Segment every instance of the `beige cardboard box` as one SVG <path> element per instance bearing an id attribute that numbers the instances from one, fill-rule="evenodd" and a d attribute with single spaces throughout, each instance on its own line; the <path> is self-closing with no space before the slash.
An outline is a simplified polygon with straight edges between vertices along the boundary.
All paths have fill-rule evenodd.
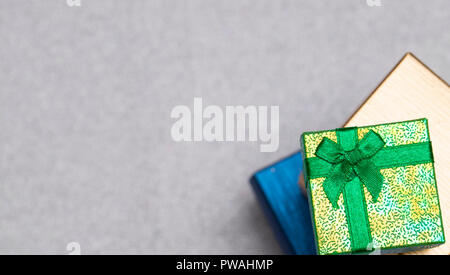
<path id="1" fill-rule="evenodd" d="M 427 118 L 428 120 L 435 162 L 435 169 L 446 240 L 445 244 L 435 248 L 415 251 L 408 254 L 443 254 L 450 255 L 450 88 L 447 83 L 433 72 L 412 54 L 408 53 L 402 59 L 352 116 L 344 125 L 344 127 L 372 125 L 377 124 L 423 118 Z M 301 174 L 300 179 L 302 186 L 303 178 Z"/>
<path id="2" fill-rule="evenodd" d="M 424 117 L 428 119 L 435 162 L 435 169 L 446 240 L 445 244 L 435 248 L 411 252 L 415 254 L 450 254 L 450 87 L 445 81 L 435 74 L 412 54 L 408 53 L 354 114 L 345 124 L 345 127 L 360 126 L 415 119 Z"/>

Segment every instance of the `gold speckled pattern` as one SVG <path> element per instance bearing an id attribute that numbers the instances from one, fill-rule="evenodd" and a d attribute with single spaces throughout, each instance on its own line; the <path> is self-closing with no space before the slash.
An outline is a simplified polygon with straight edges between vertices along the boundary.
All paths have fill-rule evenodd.
<path id="1" fill-rule="evenodd" d="M 373 203 L 370 193 L 364 187 L 371 232 L 375 246 L 384 249 L 442 242 L 444 238 L 433 165 L 432 163 L 386 169 L 380 170 L 385 179 L 378 202 Z M 346 253 L 351 251 L 351 243 L 342 194 L 339 201 L 338 209 L 333 208 L 323 190 L 322 184 L 325 178 L 310 179 L 310 193 L 313 209 L 315 228 L 318 241 L 318 254 Z M 358 128 L 358 138 L 360 139 L 370 130 L 377 132 L 383 139 L 387 146 L 394 146 L 429 141 L 427 120 L 417 120 L 390 124 L 364 127 Z M 327 132 L 307 133 L 304 137 L 306 158 L 315 157 L 315 149 L 325 136 L 336 142 L 336 132 L 325 131 Z"/>
<path id="2" fill-rule="evenodd" d="M 358 128 L 358 139 L 362 139 L 370 130 L 372 130 L 379 134 L 382 137 L 386 144 L 386 146 L 395 146 L 429 141 L 428 133 L 427 128 L 427 124 L 426 120 L 418 120 L 414 121 L 410 121 L 391 124 L 373 126 L 365 127 Z"/>
<path id="3" fill-rule="evenodd" d="M 351 244 L 345 211 L 345 209 L 342 194 L 338 202 L 338 209 L 333 208 L 324 191 L 322 184 L 326 178 L 317 178 L 310 181 L 311 185 L 312 203 L 313 204 L 315 221 L 317 236 L 321 236 L 318 239 L 318 246 L 320 254 L 347 253 L 351 251 Z"/>
<path id="4" fill-rule="evenodd" d="M 440 211 L 435 179 L 434 178 L 433 165 L 431 163 L 402 167 L 383 169 L 381 172 L 385 180 L 380 196 L 376 203 L 372 202 L 371 196 L 367 189 L 365 191 L 369 220 L 373 241 L 376 246 L 385 248 L 415 245 L 423 243 L 431 243 L 444 241 Z"/>
<path id="5" fill-rule="evenodd" d="M 304 146 L 306 157 L 307 158 L 315 157 L 316 148 L 320 143 L 324 137 L 326 137 L 333 141 L 337 142 L 337 138 L 336 133 L 335 131 L 323 131 L 325 132 L 308 133 L 308 134 L 304 136 L 305 141 Z"/>

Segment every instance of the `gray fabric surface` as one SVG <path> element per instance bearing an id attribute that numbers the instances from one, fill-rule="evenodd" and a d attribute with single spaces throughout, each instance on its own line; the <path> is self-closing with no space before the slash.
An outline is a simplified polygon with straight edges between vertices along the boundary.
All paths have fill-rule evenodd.
<path id="1" fill-rule="evenodd" d="M 0 253 L 67 253 L 66 244 L 73 241 L 80 243 L 82 254 L 101 253 L 244 253 L 257 254 L 281 252 L 248 183 L 248 179 L 254 171 L 297 150 L 301 131 L 338 127 L 346 120 L 406 52 L 411 51 L 443 78 L 450 80 L 450 0 L 382 0 L 382 7 L 369 7 L 365 0 L 253 1 L 157 1 L 81 0 L 81 7 L 69 7 L 64 0 L 27 1 L 23 0 L 1 0 L 0 8 Z M 170 130 L 174 121 L 169 115 L 173 107 L 180 104 L 192 106 L 194 96 L 202 96 L 205 105 L 280 105 L 280 147 L 275 153 L 261 153 L 257 142 L 214 143 L 177 143 L 172 140 Z"/>

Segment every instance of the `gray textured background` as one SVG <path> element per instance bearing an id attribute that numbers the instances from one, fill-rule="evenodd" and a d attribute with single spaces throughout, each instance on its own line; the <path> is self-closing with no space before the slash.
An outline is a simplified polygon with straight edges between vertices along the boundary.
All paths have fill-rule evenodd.
<path id="1" fill-rule="evenodd" d="M 450 0 L 382 0 L 383 7 L 368 7 L 365 0 L 255 1 L 156 1 L 82 0 L 82 7 L 67 7 L 65 0 L 0 0 L 0 253 L 66 253 L 66 243 L 79 241 L 83 253 L 281 253 L 247 180 L 254 171 L 298 149 L 298 138 L 301 131 L 340 126 L 405 53 L 411 51 L 445 79 L 450 80 Z M 280 147 L 276 153 L 260 153 L 258 143 L 176 143 L 171 139 L 170 129 L 174 121 L 170 116 L 171 109 L 178 104 L 193 105 L 193 96 L 202 96 L 205 105 L 280 105 Z"/>

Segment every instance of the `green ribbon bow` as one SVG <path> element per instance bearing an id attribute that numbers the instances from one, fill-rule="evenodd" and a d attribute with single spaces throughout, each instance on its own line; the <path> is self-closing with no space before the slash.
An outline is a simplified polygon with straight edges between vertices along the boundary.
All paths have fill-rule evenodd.
<path id="1" fill-rule="evenodd" d="M 380 170 L 390 168 L 427 163 L 433 162 L 433 156 L 430 142 L 426 142 L 394 146 L 385 146 L 385 142 L 378 134 L 371 130 L 359 141 L 356 127 L 336 129 L 337 143 L 325 137 L 316 149 L 316 157 L 305 159 L 306 182 L 309 186 L 309 179 L 325 177 L 323 184 L 324 191 L 333 206 L 337 209 L 339 198 L 342 193 L 351 242 L 352 251 L 357 252 L 367 251 L 372 243 L 372 239 L 364 191 L 364 185 L 371 195 L 373 201 L 377 200 L 381 192 L 384 180 Z"/>
<path id="2" fill-rule="evenodd" d="M 383 182 L 383 177 L 380 172 L 371 159 L 378 151 L 384 147 L 385 143 L 381 137 L 371 130 L 356 144 L 355 148 L 349 151 L 345 151 L 338 143 L 334 142 L 325 137 L 316 149 L 316 156 L 333 165 L 326 179 L 323 184 L 323 188 L 328 198 L 335 208 L 337 205 L 340 195 L 343 191 L 346 183 L 351 181 L 357 176 L 361 183 L 365 185 L 375 202 L 380 193 Z"/>

